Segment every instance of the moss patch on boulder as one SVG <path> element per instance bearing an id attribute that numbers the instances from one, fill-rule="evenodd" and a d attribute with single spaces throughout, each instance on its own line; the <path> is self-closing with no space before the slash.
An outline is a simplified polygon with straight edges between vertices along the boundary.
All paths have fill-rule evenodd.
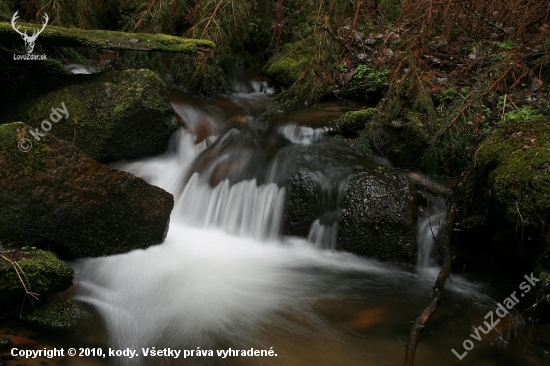
<path id="1" fill-rule="evenodd" d="M 2 255 L 4 258 L 0 257 L 0 308 L 16 304 L 20 305 L 25 296 L 25 288 L 21 280 L 23 280 L 28 291 L 41 295 L 50 294 L 62 291 L 71 286 L 74 275 L 73 270 L 63 261 L 59 259 L 53 253 L 41 250 L 36 250 L 27 252 L 18 252 L 16 256 L 12 251 L 8 252 L 4 251 Z M 17 268 L 21 271 L 18 276 L 13 264 L 9 262 L 6 258 L 16 263 Z"/>
<path id="2" fill-rule="evenodd" d="M 311 59 L 311 56 L 306 53 L 296 51 L 298 45 L 294 44 L 286 44 L 283 48 L 282 52 L 272 56 L 265 66 L 263 72 L 267 75 L 286 86 L 289 86 L 299 79 L 302 74 L 306 71 L 307 66 Z"/>
<path id="3" fill-rule="evenodd" d="M 162 153 L 166 148 L 170 137 L 177 128 L 175 113 L 170 103 L 165 84 L 151 70 L 139 69 L 133 70 L 115 71 L 92 75 L 74 75 L 60 77 L 44 86 L 32 96 L 0 116 L 0 122 L 25 121 L 39 133 L 45 133 L 44 127 L 57 138 L 72 142 L 93 158 L 104 163 L 119 159 L 127 159 Z M 66 112 L 54 110 L 63 108 Z"/>
<path id="4" fill-rule="evenodd" d="M 367 124 L 366 128 L 359 132 L 359 137 L 354 146 L 362 153 L 367 156 L 373 153 L 379 154 L 388 157 L 395 165 L 409 169 L 414 168 L 432 172 L 425 164 L 431 160 L 425 158 L 428 153 L 430 137 L 427 131 L 426 115 L 419 113 L 409 112 L 404 119 L 398 119 L 390 121 L 384 121 L 380 114 L 373 113 L 371 119 L 371 123 Z"/>
<path id="5" fill-rule="evenodd" d="M 341 132 L 344 136 L 357 136 L 359 132 L 369 126 L 372 121 L 373 116 L 376 114 L 376 110 L 372 108 L 367 108 L 367 109 L 356 111 L 351 111 L 346 113 L 338 119 L 336 123 L 339 128 Z"/>
<path id="6" fill-rule="evenodd" d="M 52 297 L 46 300 L 44 305 L 38 308 L 34 311 L 28 314 L 23 314 L 23 319 L 36 324 L 53 328 L 70 328 L 76 325 L 81 316 L 81 312 L 79 307 L 75 302 Z"/>
<path id="7" fill-rule="evenodd" d="M 475 212 L 487 212 L 487 207 L 494 207 L 500 215 L 509 222 L 519 226 L 531 225 L 537 227 L 543 227 L 550 222 L 550 121 L 549 117 L 535 116 L 527 121 L 503 121 L 502 126 L 496 130 L 482 143 L 475 156 L 475 168 L 469 176 L 463 188 L 463 194 L 466 204 Z"/>

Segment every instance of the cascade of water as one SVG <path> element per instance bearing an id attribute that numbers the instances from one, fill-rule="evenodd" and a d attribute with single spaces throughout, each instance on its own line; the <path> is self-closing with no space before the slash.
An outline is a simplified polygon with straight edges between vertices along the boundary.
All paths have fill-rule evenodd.
<path id="1" fill-rule="evenodd" d="M 309 127 L 299 126 L 295 124 L 291 123 L 283 126 L 278 129 L 279 132 L 291 142 L 297 144 L 308 145 L 314 142 L 316 142 L 322 139 L 327 129 L 322 128 L 314 129 Z"/>
<path id="2" fill-rule="evenodd" d="M 212 188 L 195 173 L 188 182 L 176 205 L 175 212 L 176 218 L 189 225 L 197 227 L 219 227 L 231 234 L 243 236 L 251 236 L 258 240 L 277 237 L 284 205 L 284 188 L 280 188 L 274 183 L 258 186 L 255 180 L 241 182 L 231 185 L 227 179 Z"/>
<path id="3" fill-rule="evenodd" d="M 317 250 L 304 240 L 294 239 L 283 241 L 278 237 L 285 192 L 278 184 L 298 154 L 304 155 L 322 202 L 319 217 L 310 228 L 309 241 L 323 248 L 333 247 L 336 240 L 339 205 L 352 172 L 339 167 L 332 161 L 315 159 L 322 153 L 335 150 L 334 144 L 318 142 L 315 133 L 301 131 L 295 134 L 296 126 L 285 131 L 296 138 L 279 150 L 271 145 L 241 153 L 247 142 L 260 140 L 231 133 L 225 142 L 212 136 L 196 144 L 198 137 L 181 128 L 173 137 L 168 152 L 164 155 L 132 162 L 120 162 L 112 165 L 141 177 L 174 194 L 175 206 L 165 243 L 117 256 L 80 260 L 74 263 L 76 299 L 93 306 L 103 318 L 108 333 L 110 346 L 121 350 L 127 348 L 139 350 L 143 347 L 171 348 L 180 350 L 241 348 L 248 349 L 253 346 L 271 348 L 273 338 L 266 340 L 265 334 L 277 328 L 293 343 L 295 334 L 324 334 L 331 347 L 340 339 L 347 352 L 350 343 L 341 334 L 342 322 L 334 330 L 328 325 L 325 314 L 312 314 L 312 302 L 343 300 L 346 306 L 352 306 L 360 294 L 375 306 L 400 302 L 387 302 L 388 294 L 399 293 L 401 301 L 409 307 L 411 303 L 424 303 L 421 295 L 433 285 L 433 276 L 425 279 L 400 268 L 357 257 L 347 253 Z M 213 165 L 221 163 L 234 169 L 233 181 L 227 173 L 212 184 Z M 468 284 L 457 275 L 449 286 L 454 292 L 474 293 Z M 240 361 L 218 359 L 185 359 L 186 364 L 226 364 Z M 152 364 L 151 359 L 121 359 L 117 362 L 131 364 Z M 281 364 L 293 364 L 293 359 L 278 350 Z M 201 111 L 179 110 L 180 115 L 197 116 Z M 253 364 L 271 364 L 271 360 L 254 359 Z M 395 305 L 388 314 L 400 314 L 399 304 Z M 243 158 L 269 151 L 260 159 Z M 363 355 L 358 364 L 364 365 L 367 356 Z M 329 158 L 341 161 L 337 154 Z M 239 174 L 243 169 L 251 174 Z M 338 364 L 339 360 L 325 364 Z"/>
<path id="4" fill-rule="evenodd" d="M 435 195 L 425 192 L 428 203 L 428 207 L 420 210 L 420 215 L 417 226 L 417 240 L 418 244 L 417 259 L 417 267 L 422 268 L 432 267 L 436 264 L 435 258 L 438 252 L 438 246 L 441 242 L 445 218 L 447 210 L 445 199 L 442 195 Z"/>

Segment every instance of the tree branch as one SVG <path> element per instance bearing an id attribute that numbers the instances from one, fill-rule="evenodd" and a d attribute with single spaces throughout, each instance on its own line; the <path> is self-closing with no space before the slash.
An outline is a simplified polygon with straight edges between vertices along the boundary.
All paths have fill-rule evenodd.
<path id="1" fill-rule="evenodd" d="M 444 256 L 444 263 L 433 288 L 432 299 L 422 313 L 415 321 L 411 331 L 409 341 L 406 348 L 406 353 L 404 362 L 404 366 L 410 366 L 414 365 L 415 354 L 419 339 L 420 332 L 433 314 L 437 310 L 444 287 L 446 281 L 450 273 L 452 263 L 451 242 L 452 227 L 453 225 L 455 214 L 455 207 L 453 204 L 446 217 L 444 228 L 444 237 L 443 246 L 445 251 Z"/>

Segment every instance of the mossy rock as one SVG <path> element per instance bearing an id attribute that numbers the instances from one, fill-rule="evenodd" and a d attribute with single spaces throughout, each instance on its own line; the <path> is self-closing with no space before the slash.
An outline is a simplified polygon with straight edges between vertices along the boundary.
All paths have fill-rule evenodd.
<path id="1" fill-rule="evenodd" d="M 53 253 L 41 250 L 17 253 L 17 259 L 13 259 L 13 252 L 4 252 L 2 255 L 16 263 L 17 268 L 20 270 L 19 276 L 12 264 L 5 259 L 0 257 L 0 308 L 15 304 L 21 304 L 25 296 L 25 288 L 21 281 L 23 280 L 28 291 L 41 295 L 51 294 L 62 291 L 71 286 L 74 275 L 73 270 L 63 261 L 59 259 Z"/>
<path id="2" fill-rule="evenodd" d="M 166 86 L 151 70 L 140 69 L 108 72 L 92 75 L 78 75 L 62 76 L 44 86 L 33 96 L 19 103 L 16 107 L 5 112 L 0 118 L 0 122 L 24 121 L 34 128 L 36 134 L 50 133 L 60 139 L 72 142 L 93 158 L 104 163 L 120 159 L 129 159 L 162 153 L 166 148 L 170 137 L 177 128 L 177 121 L 168 97 Z"/>
<path id="3" fill-rule="evenodd" d="M 311 57 L 307 52 L 302 51 L 297 51 L 297 44 L 288 44 L 283 47 L 283 51 L 272 56 L 265 65 L 263 72 L 277 81 L 286 86 L 290 86 L 299 79 L 302 74 L 304 74 L 308 67 Z"/>
<path id="4" fill-rule="evenodd" d="M 346 113 L 338 119 L 336 123 L 339 128 L 341 132 L 344 136 L 357 136 L 360 131 L 366 128 L 371 124 L 373 116 L 376 114 L 376 110 L 372 108 L 356 111 L 351 111 Z"/>
<path id="5" fill-rule="evenodd" d="M 383 121 L 381 116 L 373 113 L 372 118 L 372 123 L 368 124 L 364 130 L 360 131 L 358 140 L 355 145 L 358 150 L 367 156 L 373 152 L 387 157 L 397 166 L 410 169 L 412 168 L 416 169 L 425 170 L 425 164 L 423 157 L 429 147 L 430 138 L 426 127 L 428 118 L 425 114 L 410 112 L 402 119 L 398 119 L 390 121 Z"/>
<path id="6" fill-rule="evenodd" d="M 81 311 L 79 306 L 75 302 L 51 297 L 46 300 L 44 305 L 40 306 L 34 311 L 27 314 L 23 314 L 23 319 L 30 322 L 43 326 L 54 328 L 73 328 L 81 317 Z"/>
<path id="7" fill-rule="evenodd" d="M 516 226 L 527 226 L 542 227 L 550 222 L 550 118 L 539 116 L 525 122 L 505 122 L 482 143 L 475 156 L 474 168 L 461 190 L 463 198 L 465 203 L 473 213 L 481 212 L 487 214 L 491 208 L 496 209 L 497 214 Z"/>
<path id="8" fill-rule="evenodd" d="M 31 128 L 21 122 L 0 125 L 0 238 L 19 243 L 31 243 L 37 247 L 47 248 L 65 259 L 117 254 L 161 243 L 166 235 L 174 200 L 171 194 L 129 173 L 110 169 L 95 161 L 71 143 L 57 139 L 51 135 L 46 135 L 39 141 L 31 141 Z M 30 149 L 26 152 L 21 150 L 24 139 Z"/>

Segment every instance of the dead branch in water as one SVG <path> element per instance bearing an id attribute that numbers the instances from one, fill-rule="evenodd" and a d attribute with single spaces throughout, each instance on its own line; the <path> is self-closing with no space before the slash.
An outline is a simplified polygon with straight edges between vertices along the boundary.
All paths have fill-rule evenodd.
<path id="1" fill-rule="evenodd" d="M 421 315 L 416 319 L 411 330 L 409 341 L 406 348 L 406 353 L 404 362 L 404 366 L 410 366 L 414 365 L 415 354 L 419 339 L 420 332 L 437 309 L 441 300 L 441 295 L 443 291 L 445 283 L 450 273 L 452 263 L 451 242 L 452 227 L 454 222 L 455 212 L 456 210 L 453 204 L 447 215 L 444 226 L 444 235 L 443 246 L 445 251 L 444 256 L 444 263 L 433 288 L 432 299 L 428 305 L 423 311 Z"/>

